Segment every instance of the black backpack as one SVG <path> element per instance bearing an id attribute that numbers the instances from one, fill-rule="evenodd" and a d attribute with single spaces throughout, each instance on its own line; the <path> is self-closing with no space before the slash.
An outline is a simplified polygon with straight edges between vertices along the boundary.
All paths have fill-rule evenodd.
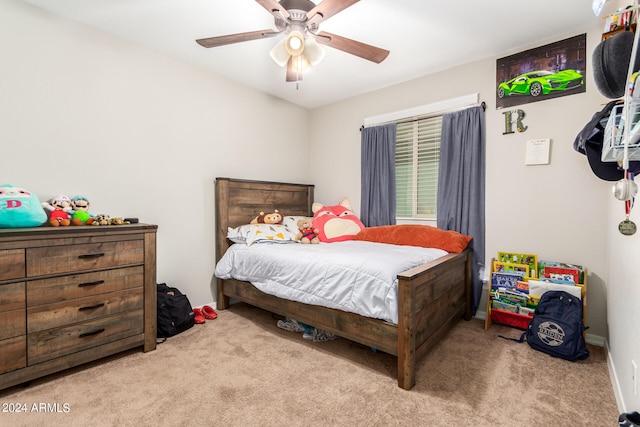
<path id="1" fill-rule="evenodd" d="M 195 323 L 195 316 L 191 305 L 187 297 L 175 287 L 169 287 L 164 282 L 157 285 L 157 338 L 165 338 L 170 337 L 180 333 L 192 327 Z"/>
<path id="2" fill-rule="evenodd" d="M 533 348 L 553 356 L 572 361 L 588 359 L 590 353 L 586 346 L 583 334 L 586 328 L 583 323 L 583 305 L 580 299 L 564 291 L 547 291 L 542 296 L 536 308 L 532 319 L 524 335 L 529 345 Z"/>

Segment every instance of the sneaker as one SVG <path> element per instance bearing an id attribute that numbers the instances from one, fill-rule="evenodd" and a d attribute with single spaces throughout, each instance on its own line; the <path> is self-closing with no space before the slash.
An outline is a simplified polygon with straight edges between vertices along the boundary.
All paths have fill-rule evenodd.
<path id="1" fill-rule="evenodd" d="M 332 340 L 337 339 L 335 335 L 327 331 L 319 329 L 314 329 L 311 333 L 305 332 L 303 338 L 310 340 L 314 342 L 323 342 Z"/>
<path id="2" fill-rule="evenodd" d="M 291 332 L 303 332 L 304 328 L 296 321 L 292 319 L 286 318 L 285 319 L 277 321 L 277 327 L 284 330 Z"/>
<path id="3" fill-rule="evenodd" d="M 640 426 L 640 414 L 637 412 L 630 413 L 623 413 L 619 415 L 618 422 L 618 427 L 629 427 Z"/>

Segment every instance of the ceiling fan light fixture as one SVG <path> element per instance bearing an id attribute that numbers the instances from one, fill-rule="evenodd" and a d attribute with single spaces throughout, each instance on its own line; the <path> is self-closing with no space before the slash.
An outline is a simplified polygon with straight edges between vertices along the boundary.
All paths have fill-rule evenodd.
<path id="1" fill-rule="evenodd" d="M 277 64 L 281 67 L 283 67 L 286 65 L 290 55 L 285 47 L 286 39 L 283 39 L 274 46 L 271 50 L 270 55 L 273 60 Z"/>
<path id="2" fill-rule="evenodd" d="M 304 54 L 311 66 L 314 66 L 321 62 L 325 55 L 325 50 L 317 42 L 314 38 L 310 37 L 306 39 L 305 45 Z"/>
<path id="3" fill-rule="evenodd" d="M 298 56 L 293 58 L 293 70 L 299 73 L 303 73 L 309 70 L 310 66 L 310 62 L 306 56 L 307 55 L 300 55 Z"/>
<path id="4" fill-rule="evenodd" d="M 298 31 L 291 31 L 285 40 L 285 48 L 289 55 L 293 56 L 297 56 L 301 54 L 305 49 L 305 42 L 304 37 L 302 33 Z"/>

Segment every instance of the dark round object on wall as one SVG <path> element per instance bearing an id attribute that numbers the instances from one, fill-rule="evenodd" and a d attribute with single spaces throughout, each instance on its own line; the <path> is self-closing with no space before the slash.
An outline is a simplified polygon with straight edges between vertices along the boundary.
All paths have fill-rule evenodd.
<path id="1" fill-rule="evenodd" d="M 596 86 L 603 96 L 611 99 L 620 98 L 624 96 L 625 87 L 634 40 L 634 33 L 627 31 L 623 31 L 604 40 L 596 47 L 593 53 L 592 58 L 593 69 Z M 637 60 L 640 49 L 636 53 L 636 59 L 633 71 L 637 71 L 639 65 Z"/>

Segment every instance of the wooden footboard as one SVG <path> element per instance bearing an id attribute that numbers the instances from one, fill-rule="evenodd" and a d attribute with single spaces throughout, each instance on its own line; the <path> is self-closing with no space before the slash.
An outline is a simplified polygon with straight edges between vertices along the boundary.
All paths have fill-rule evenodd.
<path id="1" fill-rule="evenodd" d="M 217 306 L 220 311 L 229 306 L 229 299 L 233 298 L 284 316 L 293 318 L 331 332 L 337 335 L 398 357 L 398 386 L 408 390 L 414 386 L 416 363 L 460 318 L 471 319 L 471 252 L 467 250 L 461 254 L 450 254 L 402 273 L 398 277 L 398 325 L 338 310 L 281 299 L 262 292 L 249 283 L 235 280 L 217 280 Z M 226 238 L 227 227 L 234 227 L 247 223 L 257 212 L 278 209 L 286 215 L 312 216 L 313 185 L 265 182 L 216 178 L 216 260 L 220 259 L 230 244 Z"/>
<path id="2" fill-rule="evenodd" d="M 461 254 L 449 254 L 432 262 L 414 268 L 398 275 L 398 334 L 397 338 L 398 374 L 398 386 L 408 390 L 415 385 L 415 364 L 463 315 L 466 321 L 471 319 L 471 251 L 467 250 Z"/>

